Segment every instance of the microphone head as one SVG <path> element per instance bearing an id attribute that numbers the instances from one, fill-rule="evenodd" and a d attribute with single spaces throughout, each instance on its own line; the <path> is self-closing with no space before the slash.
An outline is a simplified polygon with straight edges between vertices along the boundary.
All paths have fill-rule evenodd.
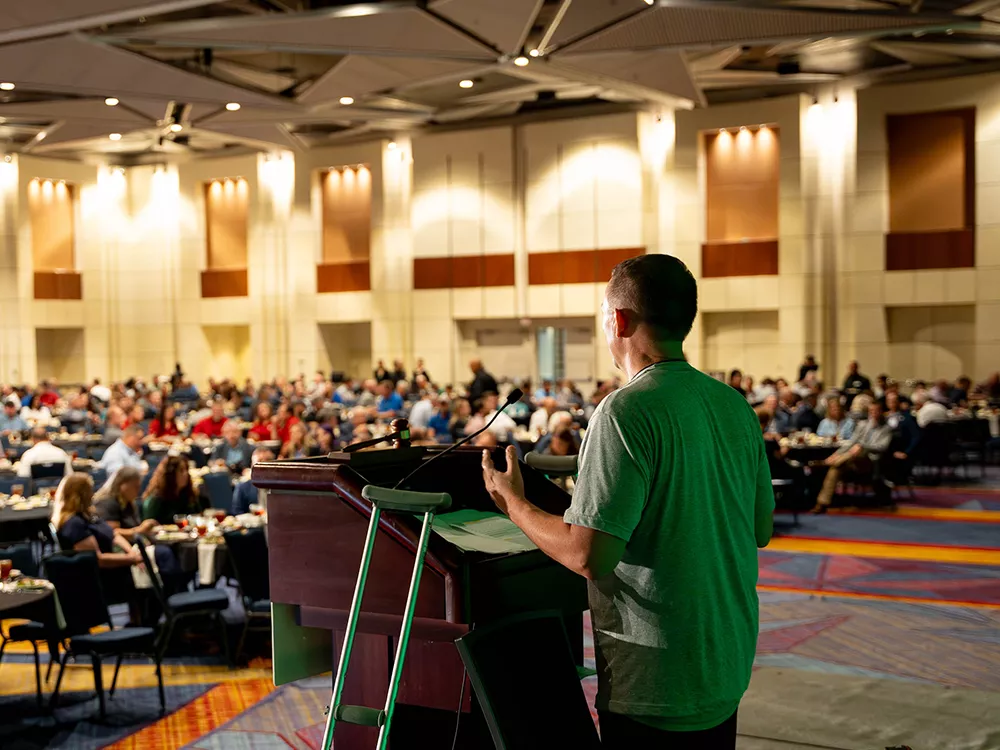
<path id="1" fill-rule="evenodd" d="M 509 405 L 518 402 L 524 395 L 522 390 L 518 388 L 514 388 L 508 395 L 506 402 Z"/>

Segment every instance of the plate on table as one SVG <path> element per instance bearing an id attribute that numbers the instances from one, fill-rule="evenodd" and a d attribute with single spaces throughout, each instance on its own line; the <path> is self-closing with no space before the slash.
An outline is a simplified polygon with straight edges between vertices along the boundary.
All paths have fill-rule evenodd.
<path id="1" fill-rule="evenodd" d="M 16 582 L 15 587 L 17 591 L 42 591 L 48 589 L 51 584 L 47 581 L 43 579 L 23 578 Z"/>
<path id="2" fill-rule="evenodd" d="M 170 531 L 166 532 L 161 532 L 154 537 L 154 541 L 165 542 L 174 542 L 187 541 L 191 539 L 190 533 L 182 531 Z"/>

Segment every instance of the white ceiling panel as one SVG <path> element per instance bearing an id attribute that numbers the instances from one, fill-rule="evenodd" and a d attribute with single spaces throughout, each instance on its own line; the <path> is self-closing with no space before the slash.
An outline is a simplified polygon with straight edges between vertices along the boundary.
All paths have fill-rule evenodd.
<path id="1" fill-rule="evenodd" d="M 496 57 L 492 51 L 446 23 L 416 8 L 404 8 L 379 12 L 369 15 L 345 16 L 331 13 L 268 14 L 235 19 L 194 21 L 159 25 L 124 33 L 125 38 L 139 40 L 158 40 L 164 43 L 195 46 L 257 46 L 270 49 L 399 55 L 410 53 L 481 60 Z"/>
<path id="2" fill-rule="evenodd" d="M 12 118 L 39 119 L 50 118 L 54 120 L 68 119 L 120 123 L 130 123 L 130 127 L 141 127 L 150 125 L 150 119 L 139 113 L 132 112 L 122 106 L 112 107 L 105 105 L 103 99 L 79 99 L 81 100 L 16 102 L 0 104 L 0 117 Z"/>
<path id="3" fill-rule="evenodd" d="M 504 0 L 500 3 L 496 0 L 436 0 L 430 4 L 430 9 L 493 45 L 499 51 L 505 53 L 514 53 L 519 51 L 538 11 L 542 4 L 542 0 Z"/>
<path id="4" fill-rule="evenodd" d="M 184 101 L 237 101 L 271 106 L 280 101 L 275 98 L 188 72 L 125 50 L 87 41 L 73 35 L 0 46 L 0 68 L 4 77 L 25 90 L 60 91 L 93 96 L 154 97 Z"/>
<path id="5" fill-rule="evenodd" d="M 620 52 L 595 55 L 556 55 L 560 67 L 584 71 L 691 101 L 700 101 L 702 95 L 693 81 L 682 53 L 670 50 L 656 50 L 648 52 Z"/>
<path id="6" fill-rule="evenodd" d="M 396 57 L 378 57 L 350 55 L 341 60 L 300 95 L 298 101 L 304 104 L 315 104 L 338 101 L 341 96 L 360 97 L 424 80 L 453 75 L 457 77 L 470 69 L 470 63 L 445 60 Z"/>
<path id="7" fill-rule="evenodd" d="M 96 138 L 108 139 L 110 133 L 126 133 L 137 128 L 134 122 L 124 121 L 118 123 L 83 120 L 66 120 L 47 130 L 45 138 L 37 143 L 33 150 L 38 151 L 52 150 L 56 146 L 64 147 L 68 143 Z"/>
<path id="8" fill-rule="evenodd" d="M 641 0 L 573 0 L 549 42 L 549 47 L 558 47 L 628 17 L 652 10 Z"/>
<path id="9" fill-rule="evenodd" d="M 0 41 L 8 41 L 43 34 L 65 33 L 69 31 L 115 22 L 122 22 L 163 13 L 216 4 L 222 0 L 152 0 L 145 2 L 133 0 L 44 0 L 40 2 L 31 2 L 19 0 L 7 0 L 0 14 Z"/>

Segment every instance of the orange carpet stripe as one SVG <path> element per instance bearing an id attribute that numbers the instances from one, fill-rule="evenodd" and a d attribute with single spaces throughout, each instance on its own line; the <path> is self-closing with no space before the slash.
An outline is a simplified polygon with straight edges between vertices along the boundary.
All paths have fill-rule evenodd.
<path id="1" fill-rule="evenodd" d="M 276 688 L 270 679 L 259 679 L 221 683 L 173 713 L 135 733 L 107 747 L 111 750 L 163 750 L 182 747 L 200 738 L 234 718 L 271 693 Z"/>
<path id="2" fill-rule="evenodd" d="M 830 509 L 829 514 L 874 517 L 895 518 L 893 517 L 931 520 L 990 523 L 1000 523 L 1000 512 L 994 511 L 954 509 L 942 508 L 926 508 L 910 506 L 904 506 L 892 511 L 864 510 Z"/>
<path id="3" fill-rule="evenodd" d="M 987 549 L 963 547 L 952 547 L 898 543 L 819 539 L 789 536 L 773 538 L 766 549 L 773 551 L 809 554 L 835 554 L 874 558 L 985 565 L 1000 565 L 1000 549 Z"/>
<path id="4" fill-rule="evenodd" d="M 917 597 L 906 597 L 890 595 L 848 592 L 841 592 L 769 585 L 757 585 L 758 591 L 805 594 L 809 595 L 834 598 L 869 600 L 884 600 L 898 602 L 964 607 L 970 607 L 1000 610 L 1000 603 L 987 603 Z"/>

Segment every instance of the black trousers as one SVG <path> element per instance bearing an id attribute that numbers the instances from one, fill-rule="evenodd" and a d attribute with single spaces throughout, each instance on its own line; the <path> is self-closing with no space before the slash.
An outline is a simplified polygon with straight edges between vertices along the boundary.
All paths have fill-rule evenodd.
<path id="1" fill-rule="evenodd" d="M 721 724 L 709 729 L 689 732 L 661 730 L 647 725 L 625 715 L 604 711 L 599 712 L 602 747 L 609 750 L 734 750 L 736 745 L 737 712 Z"/>

